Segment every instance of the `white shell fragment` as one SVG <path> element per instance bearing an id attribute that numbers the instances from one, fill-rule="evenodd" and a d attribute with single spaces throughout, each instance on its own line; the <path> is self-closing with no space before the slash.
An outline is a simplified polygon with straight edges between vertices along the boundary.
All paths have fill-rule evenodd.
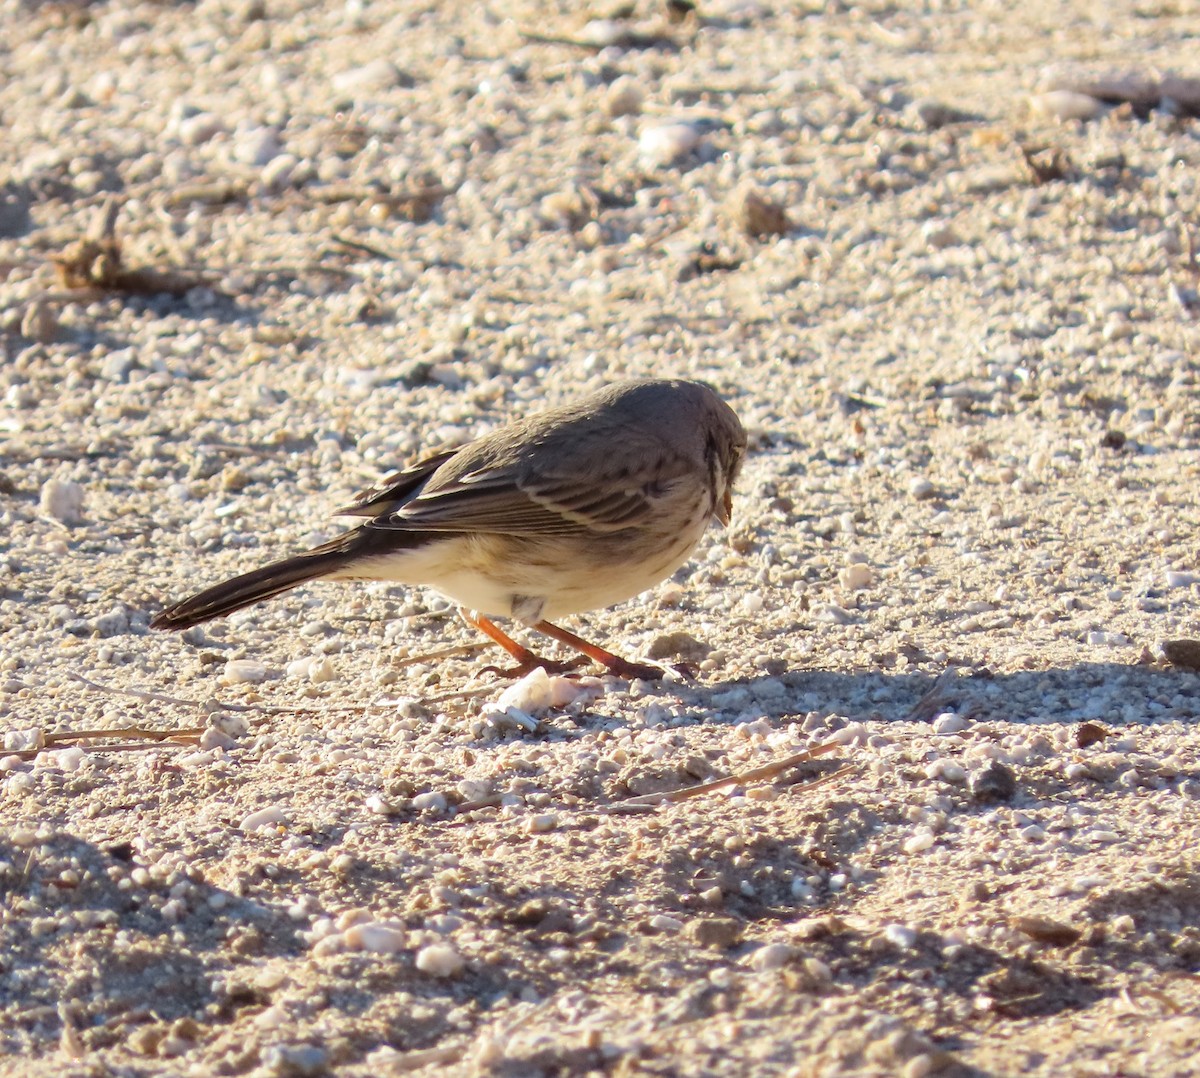
<path id="1" fill-rule="evenodd" d="M 239 831 L 250 832 L 272 828 L 287 822 L 288 817 L 283 808 L 277 805 L 270 805 L 251 813 L 243 819 L 239 825 Z"/>

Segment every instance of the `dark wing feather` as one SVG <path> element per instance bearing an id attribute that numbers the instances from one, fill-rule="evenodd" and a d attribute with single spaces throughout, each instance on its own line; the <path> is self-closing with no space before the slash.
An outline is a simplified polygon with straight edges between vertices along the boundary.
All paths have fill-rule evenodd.
<path id="1" fill-rule="evenodd" d="M 400 505 L 413 496 L 417 489 L 441 466 L 460 452 L 459 447 L 442 451 L 387 476 L 377 485 L 358 493 L 350 504 L 334 511 L 333 516 L 361 516 L 376 517 L 383 513 L 393 512 Z"/>

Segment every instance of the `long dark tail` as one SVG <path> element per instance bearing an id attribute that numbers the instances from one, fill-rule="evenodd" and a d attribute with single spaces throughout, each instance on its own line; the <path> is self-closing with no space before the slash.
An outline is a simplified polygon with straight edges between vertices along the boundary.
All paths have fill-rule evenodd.
<path id="1" fill-rule="evenodd" d="M 359 544 L 352 540 L 358 533 L 352 532 L 305 552 L 265 566 L 215 585 L 156 614 L 150 621 L 150 628 L 165 630 L 181 630 L 285 592 L 306 582 L 333 574 L 360 556 Z"/>

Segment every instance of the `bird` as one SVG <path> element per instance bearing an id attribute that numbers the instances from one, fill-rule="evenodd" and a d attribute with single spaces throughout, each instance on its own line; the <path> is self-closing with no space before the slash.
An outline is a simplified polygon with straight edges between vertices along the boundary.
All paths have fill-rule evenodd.
<path id="1" fill-rule="evenodd" d="M 183 630 L 317 580 L 384 580 L 430 587 L 456 604 L 465 620 L 510 654 L 516 666 L 487 668 L 505 676 L 519 677 L 538 667 L 553 673 L 570 671 L 592 659 L 617 677 L 654 679 L 665 675 L 661 667 L 627 660 L 553 623 L 560 618 L 620 603 L 658 584 L 688 560 L 712 520 L 728 527 L 732 511 L 732 492 L 746 453 L 747 435 L 734 410 L 706 383 L 676 379 L 637 379 L 613 383 L 559 406 L 511 422 L 462 446 L 442 450 L 382 479 L 333 515 L 365 518 L 361 523 L 317 546 L 214 585 L 153 615 L 151 628 Z M 579 654 L 571 661 L 547 660 L 522 645 L 496 625 L 493 618 L 509 619 L 561 642 Z"/>

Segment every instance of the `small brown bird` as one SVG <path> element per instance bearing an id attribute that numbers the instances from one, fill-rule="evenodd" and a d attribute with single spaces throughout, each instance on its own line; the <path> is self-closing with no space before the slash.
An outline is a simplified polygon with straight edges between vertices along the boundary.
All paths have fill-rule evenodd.
<path id="1" fill-rule="evenodd" d="M 503 633 L 487 616 L 511 618 L 564 643 L 623 677 L 661 677 L 660 668 L 626 661 L 553 624 L 550 619 L 612 605 L 640 593 L 673 573 L 695 550 L 711 518 L 729 524 L 732 489 L 746 450 L 746 434 L 735 413 L 705 384 L 679 380 L 637 380 L 611 385 L 576 401 L 512 423 L 459 448 L 441 452 L 390 476 L 335 514 L 368 517 L 363 524 L 312 549 L 220 583 L 158 613 L 149 624 L 156 629 L 184 629 L 317 579 L 386 580 L 430 586 L 459 605 L 465 619 L 513 655 L 518 666 L 500 672 L 514 677 L 538 666 L 561 672 L 587 660 L 560 663 L 542 659 Z"/>

